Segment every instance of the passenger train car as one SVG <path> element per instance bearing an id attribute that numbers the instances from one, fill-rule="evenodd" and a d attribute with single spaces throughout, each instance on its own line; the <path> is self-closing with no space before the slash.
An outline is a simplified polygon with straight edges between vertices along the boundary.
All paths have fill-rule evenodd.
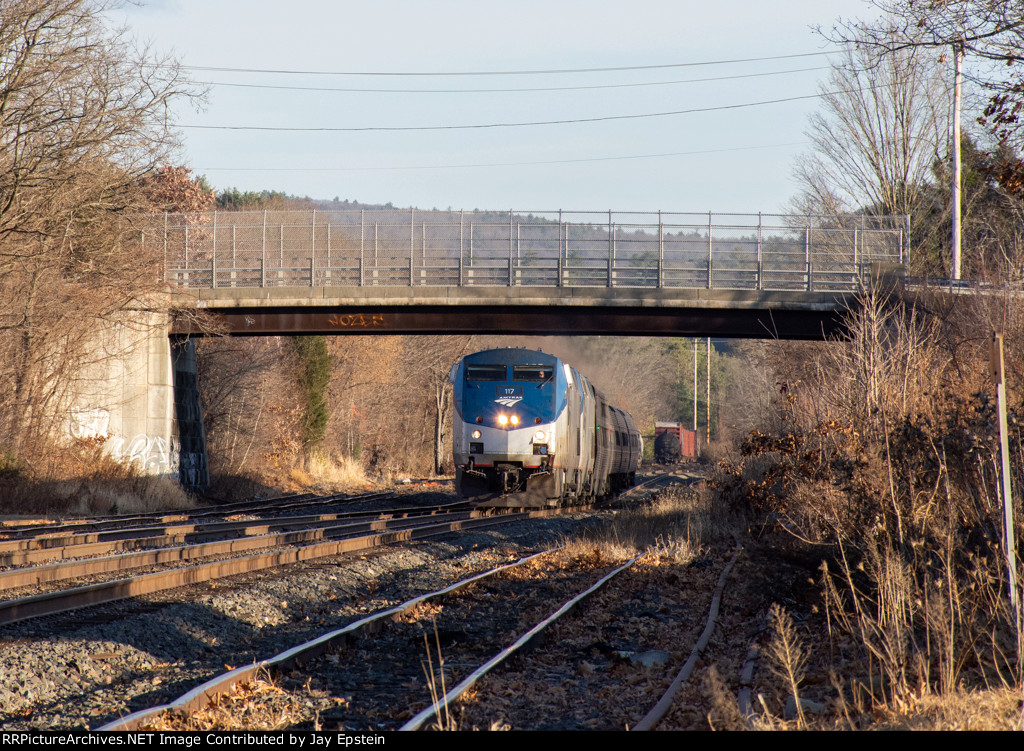
<path id="1" fill-rule="evenodd" d="M 633 485 L 642 452 L 642 440 L 629 414 L 611 405 L 576 369 L 551 354 L 525 349 L 492 349 L 468 355 L 453 366 L 450 376 L 454 389 L 453 449 L 457 492 L 464 498 L 476 500 L 480 506 L 556 506 L 564 502 L 582 501 L 615 493 Z"/>

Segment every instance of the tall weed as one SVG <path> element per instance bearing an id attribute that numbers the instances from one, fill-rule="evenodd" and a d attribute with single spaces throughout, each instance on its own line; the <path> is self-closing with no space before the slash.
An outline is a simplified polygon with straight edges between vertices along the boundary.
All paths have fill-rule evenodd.
<path id="1" fill-rule="evenodd" d="M 720 462 L 715 484 L 733 507 L 753 511 L 762 531 L 786 530 L 813 542 L 831 544 L 821 583 L 830 632 L 855 636 L 869 673 L 883 676 L 882 694 L 874 700 L 897 705 L 913 691 L 951 692 L 961 685 L 1020 685 L 1021 662 L 1014 616 L 1008 595 L 998 484 L 999 450 L 992 390 L 986 379 L 986 351 L 963 346 L 964 332 L 935 317 L 867 295 L 851 322 L 848 341 L 828 343 L 802 370 L 817 377 L 802 379 L 779 378 L 776 427 L 750 433 L 740 446 L 740 461 Z M 1024 414 L 1019 401 L 1011 410 L 1011 458 L 1019 477 L 1023 454 L 1017 414 Z"/>

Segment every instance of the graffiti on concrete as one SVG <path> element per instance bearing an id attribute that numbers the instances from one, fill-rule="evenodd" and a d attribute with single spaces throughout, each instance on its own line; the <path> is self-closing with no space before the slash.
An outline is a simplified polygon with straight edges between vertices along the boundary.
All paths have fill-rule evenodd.
<path id="1" fill-rule="evenodd" d="M 171 445 L 163 436 L 149 436 L 145 434 L 139 434 L 129 439 L 117 436 L 110 439 L 105 445 L 105 449 L 114 459 L 124 462 L 132 462 L 138 465 L 143 472 L 150 474 L 178 474 L 178 447 Z"/>
<path id="2" fill-rule="evenodd" d="M 100 408 L 86 409 L 77 407 L 70 410 L 69 418 L 71 435 L 78 439 L 93 439 L 109 437 L 110 413 L 105 409 Z"/>
<path id="3" fill-rule="evenodd" d="M 200 451 L 189 452 L 179 451 L 179 474 L 180 482 L 187 488 L 205 487 L 208 482 L 208 470 L 206 466 L 206 458 L 204 453 Z"/>
<path id="4" fill-rule="evenodd" d="M 141 433 L 129 438 L 110 434 L 111 415 L 108 410 L 100 408 L 85 408 L 75 407 L 69 411 L 69 431 L 72 437 L 81 440 L 93 440 L 103 444 L 103 451 L 117 461 L 136 464 L 140 471 L 147 474 L 170 475 L 178 475 L 181 462 L 181 452 L 178 440 Z"/>

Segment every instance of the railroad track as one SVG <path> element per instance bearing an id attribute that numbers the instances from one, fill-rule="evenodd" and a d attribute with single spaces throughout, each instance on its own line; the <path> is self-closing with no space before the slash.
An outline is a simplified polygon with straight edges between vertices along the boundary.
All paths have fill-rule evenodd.
<path id="1" fill-rule="evenodd" d="M 105 730 L 202 729 L 191 713 L 202 715 L 212 700 L 248 683 L 276 674 L 276 683 L 305 713 L 291 716 L 291 728 L 336 730 L 416 730 L 424 728 L 623 729 L 612 718 L 600 713 L 601 702 L 594 702 L 594 692 L 614 695 L 620 702 L 630 694 L 618 684 L 649 683 L 641 701 L 623 709 L 635 719 L 634 730 L 649 730 L 664 718 L 715 630 L 722 589 L 739 553 L 738 549 L 718 574 L 718 584 L 710 594 L 705 620 L 695 624 L 698 635 L 685 634 L 691 646 L 689 657 L 673 680 L 669 652 L 617 650 L 617 655 L 604 655 L 618 674 L 604 685 L 597 679 L 581 680 L 578 666 L 564 653 L 579 649 L 580 624 L 593 620 L 596 610 L 619 597 L 609 587 L 630 588 L 629 580 L 645 577 L 634 569 L 638 557 L 619 565 L 571 571 L 541 564 L 552 552 L 540 553 L 483 573 L 377 613 L 264 660 L 217 676 L 166 704 L 131 714 L 98 729 Z M 500 634 L 491 631 L 515 611 L 492 604 L 523 598 L 523 590 L 538 583 L 537 578 L 508 578 L 509 571 L 527 565 L 543 570 L 544 597 L 532 596 L 528 616 Z M 601 651 L 591 647 L 585 672 L 600 672 Z M 555 689 L 564 694 L 546 707 L 536 696 Z M 431 662 L 427 681 L 418 663 Z M 487 624 L 468 622 L 486 612 Z M 426 624 L 426 641 L 417 639 Z M 436 614 L 424 625 L 424 613 Z M 467 636 L 461 643 L 452 634 Z M 472 701 L 459 703 L 469 694 Z"/>
<path id="2" fill-rule="evenodd" d="M 317 715 L 297 720 L 298 726 L 332 729 L 418 729 L 480 682 L 486 682 L 490 673 L 527 646 L 533 646 L 548 628 L 558 629 L 563 619 L 587 622 L 594 618 L 586 599 L 606 593 L 607 585 L 632 567 L 636 559 L 615 567 L 606 564 L 576 566 L 549 560 L 542 573 L 510 579 L 509 570 L 554 557 L 549 553 L 523 559 L 382 611 L 264 660 L 211 679 L 170 703 L 135 713 L 109 725 L 105 729 L 188 727 L 179 715 L 200 710 L 214 697 L 268 672 L 282 674 L 281 685 L 287 691 L 310 694 L 297 701 Z M 439 613 L 433 623 L 435 637 L 428 635 L 428 644 L 436 637 L 435 666 L 443 661 L 446 685 L 458 684 L 436 703 L 427 700 L 419 664 L 425 657 L 425 645 L 415 637 L 429 613 Z M 696 652 L 705 646 L 715 623 L 712 617 L 702 634 L 693 636 Z M 633 669 L 643 672 L 652 650 L 641 651 Z M 735 559 L 735 555 L 719 577 L 719 590 Z M 707 594 L 712 609 L 716 609 L 720 593 Z M 523 614 L 540 615 L 538 623 L 524 623 Z M 372 629 L 372 645 L 358 639 Z M 636 655 L 620 649 L 619 662 Z M 559 645 L 567 640 L 557 635 L 549 641 Z M 327 697 L 345 697 L 341 707 Z M 584 613 L 576 618 L 568 617 L 577 607 Z M 409 707 L 406 711 L 390 712 L 394 707 Z M 531 651 L 533 661 L 543 646 Z M 572 664 L 561 656 L 559 664 Z M 378 630 L 388 623 L 385 633 Z"/>
<path id="3" fill-rule="evenodd" d="M 28 678 L 22 679 L 22 673 L 12 668 L 18 664 L 18 659 L 5 662 L 5 677 L 14 679 L 7 688 L 24 696 L 15 700 L 0 687 L 0 705 L 8 704 L 9 712 L 0 712 L 0 719 L 14 727 L 26 727 L 19 718 L 20 707 L 36 706 L 35 715 L 42 718 L 27 727 L 61 727 L 60 704 L 50 704 L 54 709 L 42 709 L 29 694 L 40 693 L 34 676 L 52 672 L 56 675 L 65 674 L 79 683 L 86 679 L 102 681 L 82 694 L 84 701 L 78 700 L 72 716 L 101 717 L 129 697 L 133 697 L 128 706 L 138 707 L 141 697 L 155 693 L 152 688 L 145 688 L 157 682 L 166 687 L 157 689 L 157 694 L 171 690 L 179 684 L 184 692 L 189 675 L 203 676 L 198 680 L 192 679 L 192 686 L 203 681 L 211 672 L 202 675 L 203 665 L 211 661 L 217 663 L 219 653 L 225 648 L 223 661 L 241 665 L 253 660 L 243 656 L 251 651 L 254 656 L 264 656 L 281 650 L 266 651 L 266 645 L 279 644 L 285 634 L 310 634 L 309 629 L 319 622 L 336 620 L 346 612 L 351 613 L 344 622 L 352 622 L 366 608 L 380 609 L 374 602 L 388 603 L 384 592 L 396 574 L 388 574 L 388 578 L 382 580 L 370 569 L 376 557 L 383 555 L 383 559 L 416 560 L 420 553 L 399 552 L 391 553 L 385 547 L 370 548 L 368 560 L 360 562 L 359 558 L 330 559 L 328 564 L 299 563 L 293 570 L 297 573 L 256 572 L 237 578 L 205 583 L 192 584 L 185 589 L 134 600 L 128 605 L 110 605 L 81 614 L 54 615 L 35 621 L 27 621 L 28 629 L 15 624 L 0 629 L 0 639 L 13 646 L 26 645 L 32 655 L 38 650 L 31 646 L 53 629 L 60 630 L 66 640 L 68 634 L 82 632 L 113 633 L 110 627 L 123 634 L 111 642 L 109 636 L 101 637 L 96 646 L 84 648 L 85 663 L 81 658 L 70 661 L 70 670 L 62 665 L 59 659 L 50 658 L 51 666 L 28 667 L 24 671 Z M 131 673 L 132 677 L 116 677 L 115 665 L 122 663 L 126 655 L 132 661 L 133 644 L 141 646 L 157 638 L 163 643 L 164 623 L 178 622 L 181 617 L 187 618 L 174 628 L 183 634 L 195 632 L 200 641 L 219 644 L 211 653 L 209 646 L 202 648 L 208 656 L 198 662 L 169 655 L 159 659 L 162 648 L 146 647 L 141 659 L 142 666 Z M 215 626 L 202 625 L 234 612 L 236 605 L 239 613 L 267 613 L 267 628 L 262 627 L 263 616 L 259 616 L 256 630 L 246 626 L 253 616 L 243 615 L 244 620 L 230 620 Z M 444 564 L 443 568 L 457 573 L 467 567 L 459 561 L 478 544 L 466 542 L 464 551 Z M 322 594 L 313 595 L 306 584 L 292 586 L 292 575 L 308 578 L 315 576 Z M 53 677 L 43 695 L 59 695 L 80 690 L 73 685 L 61 689 Z M 133 635 L 136 620 L 140 624 L 154 624 L 153 633 L 144 637 Z M 547 522 L 532 522 L 515 526 L 517 536 Z M 264 591 L 276 589 L 289 593 L 268 603 Z M 421 576 L 414 567 L 402 576 L 414 582 Z M 515 516 L 508 514 L 492 520 L 498 522 L 514 522 Z M 503 547 L 498 547 L 497 556 L 481 547 L 481 553 L 501 559 Z M 500 540 L 505 536 L 486 532 L 487 539 Z M 433 544 L 427 548 L 415 548 L 411 550 L 438 550 Z M 366 571 L 368 573 L 340 574 L 350 569 L 354 572 Z M 339 571 L 337 584 L 332 584 L 336 577 L 331 571 Z M 476 532 L 471 540 L 484 539 Z M 213 640 L 202 633 L 218 635 Z M 236 603 L 225 608 L 223 601 Z M 8 650 L 8 655 L 17 655 L 17 651 Z M 119 700 L 111 698 L 116 695 L 126 697 Z M 95 653 L 101 655 L 94 660 L 90 656 Z M 113 687 L 103 689 L 104 682 Z M 297 642 L 289 639 L 282 644 Z M 456 526 L 466 526 L 461 520 Z M 430 564 L 431 572 L 437 564 Z M 454 541 L 461 538 L 447 537 Z M 178 694 L 169 694 L 168 699 Z M 147 674 L 154 669 L 153 676 Z"/>
<path id="4" fill-rule="evenodd" d="M 334 536 L 378 529 L 382 530 L 405 519 L 455 513 L 469 508 L 464 502 L 426 507 L 400 508 L 385 512 L 358 512 L 276 517 L 262 520 L 220 521 L 210 523 L 153 527 L 139 527 L 107 533 L 94 533 L 84 540 L 74 536 L 59 538 L 64 545 L 34 549 L 35 539 L 0 543 L 0 559 L 8 565 L 0 570 L 0 591 L 35 583 L 71 578 L 104 569 L 95 562 L 111 558 L 110 570 L 130 568 L 139 560 L 145 566 L 148 557 L 166 552 L 138 552 L 174 546 L 189 549 L 188 558 L 202 557 L 206 548 L 200 542 L 210 542 L 210 554 L 218 554 L 218 548 L 229 542 L 240 550 L 247 546 L 241 540 L 258 540 L 248 547 L 266 547 L 314 538 L 318 529 L 321 536 Z M 37 559 L 67 561 L 48 565 L 37 565 Z M 106 554 L 134 550 L 139 553 L 111 557 Z M 14 549 L 15 544 L 27 547 Z"/>
<path id="5" fill-rule="evenodd" d="M 333 508 L 393 499 L 398 495 L 392 491 L 381 491 L 357 495 L 337 494 L 322 496 L 310 494 L 294 495 L 270 499 L 245 501 L 193 508 L 186 512 L 172 513 L 155 512 L 147 514 L 103 516 L 86 519 L 63 520 L 58 522 L 48 521 L 36 524 L 0 522 L 0 551 L 46 548 L 69 544 L 68 540 L 88 541 L 91 534 L 104 534 L 110 539 L 114 539 L 119 531 L 191 524 L 199 525 L 215 520 L 250 515 L 259 518 L 270 518 L 304 508 Z"/>
<path id="6" fill-rule="evenodd" d="M 204 508 L 188 515 L 132 517 L 125 528 L 117 518 L 82 521 L 55 535 L 50 525 L 19 529 L 17 538 L 0 541 L 0 596 L 0 626 L 11 623 L 207 581 L 323 557 L 339 555 L 390 544 L 521 519 L 582 510 L 587 507 L 519 511 L 507 509 L 472 510 L 462 501 L 429 506 L 401 507 L 385 511 L 356 511 L 285 516 L 288 510 L 330 507 L 341 499 L 349 503 L 396 499 L 395 493 L 373 493 L 354 497 L 328 496 L 231 504 L 227 514 Z M 228 521 L 225 517 L 239 514 L 243 507 L 249 516 L 258 511 L 271 517 Z M 636 489 L 664 481 L 664 473 L 640 483 Z M 70 580 L 76 585 L 69 587 L 54 586 Z M 111 578 L 128 572 L 133 572 L 131 578 Z"/>
<path id="7" fill-rule="evenodd" d="M 70 561 L 52 566 L 27 567 L 0 573 L 0 585 L 23 586 L 78 578 L 147 567 L 158 568 L 148 573 L 136 573 L 128 578 L 108 579 L 70 588 L 45 591 L 0 601 L 0 625 L 150 594 L 190 584 L 197 584 L 320 558 L 368 550 L 393 543 L 424 539 L 456 531 L 475 529 L 527 518 L 547 516 L 570 511 L 553 509 L 534 511 L 467 511 L 426 513 L 416 516 L 318 526 L 275 534 L 261 534 L 235 539 Z M 196 559 L 212 559 L 204 562 L 192 563 Z"/>
<path id="8" fill-rule="evenodd" d="M 417 614 L 447 610 L 441 623 L 433 621 L 438 642 L 444 639 L 446 654 L 440 659 L 450 679 L 454 665 L 465 669 L 476 664 L 475 658 L 516 636 L 514 629 L 500 627 L 500 623 L 515 624 L 526 589 L 534 584 L 532 577 L 499 578 L 504 574 L 551 557 L 546 551 L 500 566 L 374 614 L 257 663 L 227 672 L 193 689 L 171 703 L 140 711 L 100 728 L 106 730 L 146 729 L 162 714 L 194 711 L 239 684 L 271 671 L 279 672 L 301 666 L 299 674 L 285 681 L 305 686 L 306 676 L 317 676 L 319 681 L 363 687 L 364 692 L 345 701 L 345 708 L 326 707 L 323 715 L 341 729 L 353 729 L 352 723 L 362 720 L 364 727 L 395 729 L 398 721 L 413 713 L 407 710 L 392 718 L 384 715 L 388 707 L 429 705 L 421 712 L 407 721 L 403 729 L 416 729 L 431 718 L 433 709 L 422 685 L 424 677 L 418 662 L 425 657 L 423 642 L 416 644 Z M 543 611 L 546 604 L 568 598 L 557 611 L 532 627 L 511 646 L 500 649 L 498 657 L 471 671 L 465 682 L 448 694 L 451 702 L 481 675 L 535 639 L 547 626 L 624 570 L 627 566 L 582 569 L 574 567 L 543 566 L 546 594 L 543 603 L 532 602 L 527 612 Z M 465 620 L 486 610 L 490 632 L 485 635 Z M 456 645 L 451 639 L 454 632 L 478 637 Z M 337 652 L 349 644 L 348 659 L 339 658 Z M 372 644 L 360 643 L 359 638 L 373 634 Z M 367 648 L 370 652 L 370 661 L 365 658 Z"/>
<path id="9" fill-rule="evenodd" d="M 37 566 L 48 561 L 88 558 L 123 551 L 150 549 L 168 546 L 268 535 L 273 530 L 296 531 L 350 524 L 366 523 L 449 512 L 468 507 L 459 503 L 428 508 L 404 509 L 384 513 L 374 512 L 332 513 L 240 521 L 222 521 L 200 524 L 180 524 L 158 527 L 141 527 L 57 538 L 60 543 L 39 547 L 37 539 L 0 543 L 0 590 L 21 585 L 10 583 L 20 579 L 13 575 L 2 578 L 4 574 L 26 566 Z M 45 538 L 47 544 L 55 538 Z"/>

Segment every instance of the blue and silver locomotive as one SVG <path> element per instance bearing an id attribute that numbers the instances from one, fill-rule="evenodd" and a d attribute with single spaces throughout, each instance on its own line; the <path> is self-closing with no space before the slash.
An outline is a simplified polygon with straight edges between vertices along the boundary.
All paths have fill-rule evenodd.
<path id="1" fill-rule="evenodd" d="M 583 501 L 614 493 L 633 485 L 642 452 L 642 440 L 629 414 L 614 407 L 577 370 L 553 355 L 526 349 L 491 349 L 466 356 L 451 369 L 455 407 L 453 446 L 457 491 L 462 497 L 476 500 L 480 506 L 553 506 L 572 501 Z"/>

